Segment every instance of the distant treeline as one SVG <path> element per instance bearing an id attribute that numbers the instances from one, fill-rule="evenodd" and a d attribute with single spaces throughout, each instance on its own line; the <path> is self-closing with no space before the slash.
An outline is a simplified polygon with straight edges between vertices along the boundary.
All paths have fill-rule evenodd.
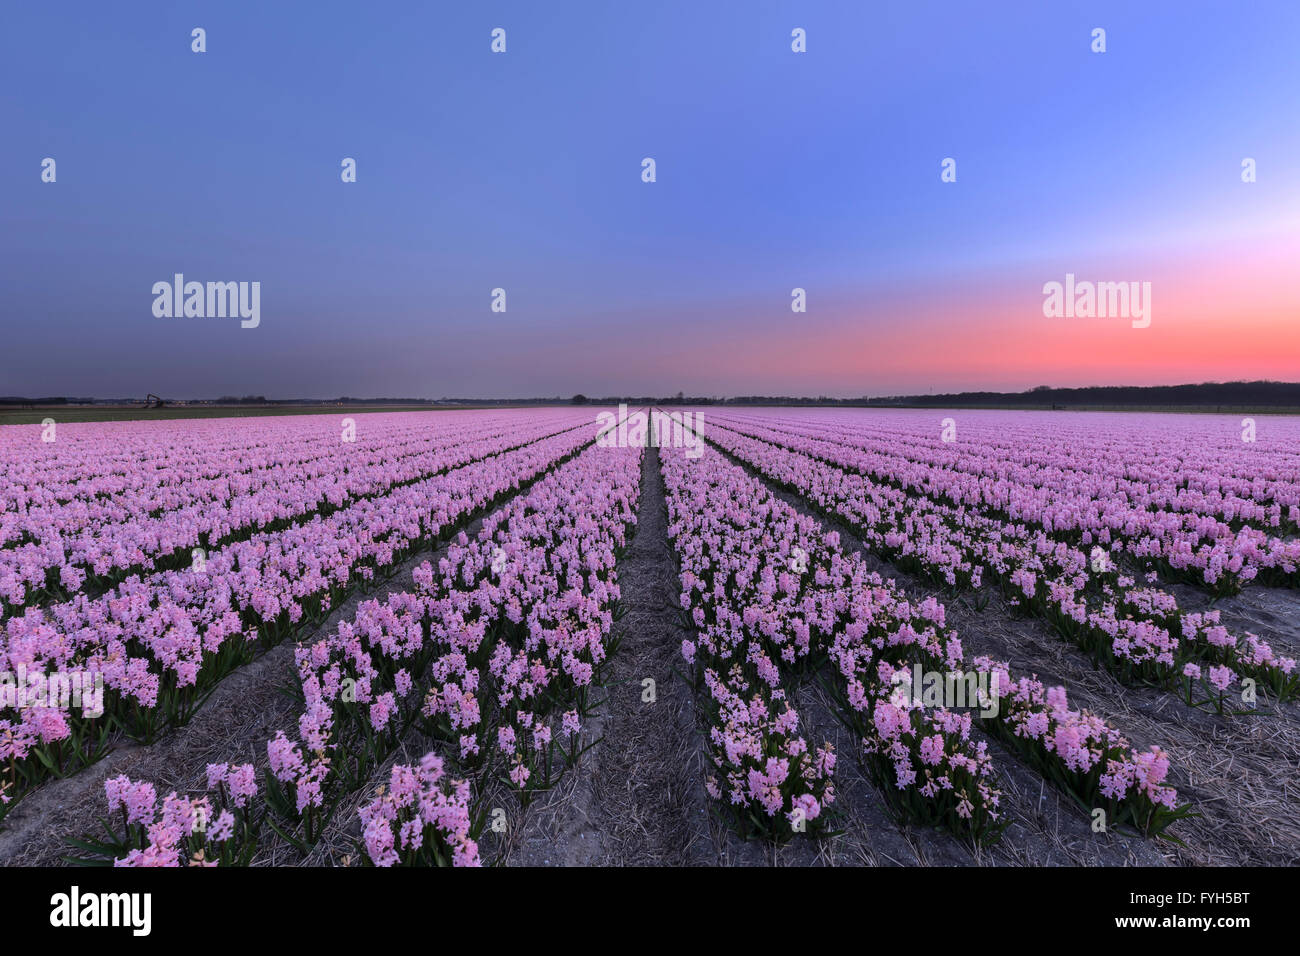
<path id="1" fill-rule="evenodd" d="M 1162 386 L 1093 386 L 1077 388 L 1038 387 L 1024 392 L 985 391 L 880 397 L 839 398 L 759 395 L 726 397 L 708 396 L 617 396 L 589 397 L 580 393 L 567 399 L 558 396 L 517 399 L 454 398 L 360 398 L 344 396 L 334 399 L 268 399 L 264 396 L 223 396 L 217 399 L 183 399 L 189 404 L 300 406 L 328 404 L 359 405 L 400 405 L 517 406 L 567 404 L 584 405 L 811 405 L 955 407 L 990 406 L 994 407 L 1169 406 L 1201 407 L 1205 406 L 1300 407 L 1300 383 L 1256 381 Z M 0 396 L 0 406 L 93 404 L 94 398 L 50 397 L 36 398 Z M 121 403 L 141 400 L 100 400 Z"/>
<path id="2" fill-rule="evenodd" d="M 15 396 L 0 396 L 0 406 L 19 405 L 63 405 L 80 403 L 84 404 L 92 402 L 92 398 L 52 397 L 31 398 Z"/>
<path id="3" fill-rule="evenodd" d="M 1094 386 L 1078 388 L 1058 388 L 1043 386 L 1024 392 L 969 392 L 868 399 L 863 404 L 944 407 L 979 405 L 1016 406 L 1035 406 L 1048 404 L 1064 406 L 1263 406 L 1300 407 L 1300 383 L 1256 381 L 1249 382 L 1208 383 L 1167 386 Z"/>
<path id="4" fill-rule="evenodd" d="M 654 397 L 609 397 L 588 399 L 584 396 L 574 396 L 573 403 L 616 404 L 813 405 L 955 407 L 980 406 L 1010 407 L 1149 406 L 1156 407 L 1179 406 L 1199 407 L 1204 406 L 1300 407 L 1300 383 L 1257 381 L 1250 382 L 1209 383 L 1168 386 L 1094 386 L 1075 388 L 1038 387 L 1024 392 L 1000 392 L 988 391 L 856 398 L 802 397 L 759 395 L 723 398 L 674 396 L 670 398 Z"/>

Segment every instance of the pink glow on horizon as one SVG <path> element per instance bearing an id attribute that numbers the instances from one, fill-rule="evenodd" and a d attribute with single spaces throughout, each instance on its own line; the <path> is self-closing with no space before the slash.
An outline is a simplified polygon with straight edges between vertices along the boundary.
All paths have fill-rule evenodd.
<path id="1" fill-rule="evenodd" d="M 1248 379 L 1300 380 L 1300 244 L 1236 242 L 1148 270 L 1082 263 L 1074 270 L 1079 280 L 1152 282 L 1152 322 L 1149 328 L 1136 328 L 1125 318 L 1048 318 L 1042 314 L 1042 283 L 1063 280 L 1065 271 L 1037 270 L 1032 276 L 946 283 L 941 291 L 919 289 L 895 290 L 862 310 L 846 304 L 864 298 L 860 293 L 844 298 L 845 304 L 821 308 L 811 292 L 809 312 L 778 323 L 765 323 L 743 337 L 732 334 L 729 323 L 699 324 L 689 350 L 652 343 L 656 364 L 670 365 L 684 383 L 698 381 L 706 393 L 850 395 L 984 389 L 1015 390 L 1041 385 L 1170 384 Z"/>

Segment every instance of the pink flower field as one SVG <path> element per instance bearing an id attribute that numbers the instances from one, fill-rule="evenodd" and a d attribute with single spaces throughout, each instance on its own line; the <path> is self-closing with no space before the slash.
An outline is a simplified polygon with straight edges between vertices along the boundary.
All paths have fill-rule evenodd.
<path id="1" fill-rule="evenodd" d="M 1300 419 L 1211 415 L 717 406 L 694 408 L 539 408 L 60 424 L 53 441 L 39 424 L 0 427 L 0 863 L 100 863 L 122 867 L 839 864 L 1211 865 L 1289 863 L 1300 857 L 1300 811 L 1287 800 L 1300 784 Z"/>

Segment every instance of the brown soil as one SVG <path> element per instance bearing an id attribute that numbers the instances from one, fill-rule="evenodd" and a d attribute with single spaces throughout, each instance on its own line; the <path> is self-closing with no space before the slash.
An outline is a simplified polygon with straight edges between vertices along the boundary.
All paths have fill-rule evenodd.
<path id="1" fill-rule="evenodd" d="M 580 766 L 548 800 L 530 807 L 523 833 L 504 858 L 511 865 L 686 865 L 715 862 L 710 839 L 700 740 L 695 724 L 690 686 L 675 673 L 681 658 L 673 608 L 677 573 L 667 539 L 663 489 L 657 450 L 649 447 L 643 458 L 637 534 L 617 567 L 619 585 L 626 612 L 616 626 L 619 643 L 607 673 L 606 701 L 595 720 L 588 720 L 592 738 L 603 739 L 583 757 Z M 654 702 L 644 701 L 646 679 L 654 681 Z"/>

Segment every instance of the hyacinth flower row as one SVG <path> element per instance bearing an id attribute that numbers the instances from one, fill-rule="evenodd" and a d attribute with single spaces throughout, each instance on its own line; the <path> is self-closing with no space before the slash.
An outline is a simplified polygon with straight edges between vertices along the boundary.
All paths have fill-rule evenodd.
<path id="1" fill-rule="evenodd" d="M 1268 644 L 1251 633 L 1238 640 L 1220 624 L 1218 611 L 1193 614 L 1179 612 L 1174 597 L 1119 574 L 1109 562 L 1099 569 L 1088 555 L 1039 531 L 999 521 L 874 482 L 859 472 L 839 469 L 810 454 L 714 425 L 707 437 L 729 453 L 853 527 L 869 547 L 903 566 L 954 586 L 978 588 L 986 576 L 998 581 L 1013 603 L 1050 621 L 1060 632 L 1125 681 L 1149 683 L 1172 689 L 1181 688 L 1189 668 L 1214 667 L 1220 704 L 1226 688 L 1244 676 L 1264 685 L 1281 701 L 1300 692 L 1294 660 L 1276 655 Z"/>
<path id="2" fill-rule="evenodd" d="M 392 748 L 411 721 L 446 742 L 462 765 L 487 778 L 498 768 L 524 796 L 548 781 L 558 741 L 567 737 L 574 755 L 585 695 L 604 659 L 618 593 L 613 569 L 635 515 L 640 456 L 635 450 L 590 450 L 493 515 L 473 542 L 459 538 L 435 569 L 427 563 L 416 570 L 416 594 L 390 597 L 389 608 L 370 607 L 353 628 L 341 627 L 334 646 L 321 643 L 298 655 L 306 708 L 300 723 L 301 745 L 279 735 L 269 746 L 273 779 L 267 783 L 301 818 L 301 832 L 308 842 L 329 813 L 329 784 L 338 779 L 344 790 L 355 789 Z M 383 794 L 364 811 L 366 852 L 379 865 L 407 859 L 410 848 Z M 417 685 L 409 679 L 412 673 L 426 675 Z M 386 613 L 395 605 L 406 613 Z"/>
<path id="3" fill-rule="evenodd" d="M 817 456 L 776 442 L 775 447 L 801 457 L 785 462 L 792 468 L 802 467 L 807 459 L 816 462 L 824 485 L 833 486 L 840 513 L 870 499 L 869 513 L 885 524 L 881 542 L 931 574 L 938 572 L 952 585 L 965 574 L 964 583 L 978 583 L 978 574 L 989 569 L 1075 640 L 1126 679 L 1140 679 L 1173 686 L 1189 664 L 1212 666 L 1233 668 L 1268 687 L 1281 699 L 1300 692 L 1293 660 L 1275 655 L 1269 645 L 1253 634 L 1233 638 L 1220 623 L 1218 611 L 1195 614 L 1181 613 L 1173 596 L 1150 587 L 1137 587 L 1132 579 L 1119 574 L 1109 552 L 1105 552 L 1105 567 L 1096 568 L 1094 558 L 1039 531 L 992 519 L 868 480 L 857 471 L 836 469 Z M 922 547 L 888 528 L 913 520 L 907 531 L 921 530 Z M 1089 603 L 1074 595 L 1091 587 L 1096 599 Z M 1185 648 L 1181 660 L 1177 654 L 1180 634 Z M 761 434 L 757 439 L 765 444 L 772 440 Z M 934 562 L 936 549 L 945 560 Z M 1237 682 L 1235 671 L 1225 682 Z M 762 443 L 749 449 L 764 452 Z"/>
<path id="4" fill-rule="evenodd" d="M 680 605 L 697 634 L 683 643 L 682 652 L 696 686 L 708 724 L 707 748 L 713 766 L 705 786 L 711 797 L 729 807 L 740 832 L 782 839 L 798 832 L 823 832 L 835 794 L 833 776 L 836 756 L 830 744 L 814 749 L 799 731 L 799 716 L 788 696 L 786 672 L 813 664 L 812 632 L 800 618 L 794 585 L 798 578 L 767 552 L 791 554 L 815 534 L 813 522 L 794 518 L 766 541 L 761 504 L 721 482 L 715 455 L 692 461 L 670 449 L 661 450 L 661 469 L 665 485 L 669 536 L 677 555 L 681 582 Z M 733 512 L 753 520 L 741 524 L 728 517 Z"/>
<path id="5" fill-rule="evenodd" d="M 951 585 L 978 586 L 986 573 L 996 578 L 1026 610 L 1047 617 L 1064 634 L 1126 681 L 1146 681 L 1170 688 L 1180 686 L 1188 664 L 1219 667 L 1219 694 L 1238 679 L 1238 671 L 1266 686 L 1281 700 L 1299 691 L 1293 660 L 1275 655 L 1267 643 L 1250 633 L 1237 640 L 1219 622 L 1218 611 L 1195 614 L 1179 613 L 1174 597 L 1152 588 L 1135 588 L 1133 580 L 1118 574 L 1111 563 L 1099 570 L 1081 551 L 1034 531 L 914 496 L 782 446 L 715 427 L 711 436 L 736 456 L 854 525 L 874 549 Z"/>
<path id="6" fill-rule="evenodd" d="M 892 685 L 894 671 L 916 661 L 936 670 L 963 671 L 961 642 L 945 628 L 943 606 L 931 597 L 917 605 L 865 568 L 857 554 L 844 555 L 836 533 L 822 533 L 742 471 L 709 454 L 693 465 L 666 451 L 663 470 L 670 493 L 670 516 L 704 528 L 697 514 L 725 514 L 732 529 L 754 528 L 730 543 L 725 525 L 713 527 L 710 538 L 681 533 L 676 538 L 682 561 L 683 606 L 704 600 L 705 593 L 722 602 L 749 577 L 761 581 L 763 594 L 791 594 L 805 588 L 796 613 L 765 615 L 751 606 L 741 613 L 765 626 L 764 634 L 793 634 L 781 643 L 816 655 L 820 644 L 838 672 L 841 715 L 861 736 L 875 775 L 896 813 L 918 822 L 943 824 L 956 832 L 986 840 L 999 830 L 995 776 L 986 750 L 970 741 L 971 714 L 921 708 Z M 1069 710 L 1063 688 L 1025 702 L 1018 710 L 976 717 L 989 730 L 1022 739 L 1028 734 L 1036 749 L 1026 747 L 1026 758 L 1085 807 L 1109 807 L 1111 820 L 1131 824 L 1146 833 L 1160 833 L 1187 811 L 1164 781 L 1169 765 L 1157 747 L 1145 752 L 1130 750 L 1122 737 L 1089 713 Z M 706 576 L 692 569 L 733 554 L 747 555 L 738 581 L 734 570 L 705 587 Z M 1026 728 L 1013 721 L 1027 708 L 1039 716 Z M 709 625 L 708 612 L 697 606 L 692 613 L 696 627 Z M 683 649 L 689 661 L 699 658 L 699 649 L 691 642 Z M 681 504 L 673 511 L 673 488 L 683 489 Z M 1106 747 L 1096 746 L 1098 728 L 1104 728 Z M 799 651 L 777 654 L 798 661 Z M 1100 787 L 1103 777 L 1111 785 L 1108 793 Z"/>
<path id="7" fill-rule="evenodd" d="M 261 803 L 272 827 L 304 850 L 311 847 L 342 797 L 363 787 L 412 726 L 445 742 L 449 759 L 484 781 L 499 772 L 525 797 L 546 784 L 557 762 L 575 757 L 587 695 L 607 655 L 618 595 L 614 566 L 636 521 L 640 451 L 592 448 L 559 468 L 488 518 L 473 542 L 462 533 L 435 566 L 427 562 L 415 570 L 416 589 L 361 604 L 354 620 L 340 625 L 335 634 L 295 652 L 304 704 L 295 740 L 281 732 L 268 743 L 269 770 Z M 469 785 L 443 775 L 444 757 L 430 752 L 417 767 L 394 766 L 388 786 L 361 810 L 364 847 L 372 863 L 476 865 Z"/>
<path id="8" fill-rule="evenodd" d="M 797 514 L 738 469 L 709 454 L 695 462 L 665 450 L 662 467 L 668 492 L 670 530 L 681 561 L 681 602 L 698 634 L 683 644 L 683 654 L 712 701 L 709 747 L 715 771 L 706 785 L 710 795 L 730 806 L 743 831 L 780 839 L 824 829 L 835 792 L 832 777 L 836 757 L 828 744 L 814 752 L 797 732 L 799 719 L 789 700 L 791 678 L 801 669 L 810 677 L 828 657 L 871 657 L 864 620 L 875 622 L 905 657 L 936 636 L 924 618 L 943 611 L 933 600 L 916 609 L 897 601 L 855 556 L 848 558 L 814 520 Z M 854 679 L 839 686 L 842 716 L 861 738 L 867 762 L 892 809 L 904 820 L 942 826 L 983 841 L 1000 830 L 996 775 L 984 745 L 970 740 L 970 716 L 891 700 L 888 686 L 872 681 L 867 691 Z"/>
<path id="9" fill-rule="evenodd" d="M 0 551 L 0 620 L 27 607 L 67 599 L 84 591 L 94 596 L 130 576 L 192 564 L 195 549 L 211 550 L 318 515 L 325 516 L 348 505 L 582 424 L 571 416 L 543 422 L 519 418 L 445 430 L 407 428 L 394 434 L 369 435 L 371 422 L 364 423 L 366 441 L 341 442 L 336 418 L 309 426 L 314 434 L 326 429 L 330 438 L 314 441 L 316 457 L 268 455 L 265 449 L 255 449 L 242 461 L 234 454 L 227 473 L 157 490 L 143 498 L 119 495 L 91 504 L 78 500 L 54 507 L 32 507 L 18 500 L 16 513 L 27 530 L 25 542 Z M 152 471 L 155 465 L 146 447 L 136 467 Z M 249 459 L 258 463 L 246 472 L 240 468 Z"/>
<path id="10" fill-rule="evenodd" d="M 263 419 L 265 429 L 237 421 L 215 433 L 210 424 L 197 435 L 179 434 L 165 423 L 64 426 L 58 441 L 40 447 L 38 430 L 29 430 L 5 451 L 42 467 L 26 481 L 10 482 L 0 491 L 0 526 L 4 541 L 0 554 L 11 568 L 16 545 L 43 558 L 47 552 L 75 551 L 84 539 L 122 533 L 116 526 L 147 523 L 174 512 L 186 515 L 185 525 L 204 523 L 204 531 L 221 527 L 221 507 L 253 497 L 261 509 L 278 514 L 282 505 L 274 490 L 281 481 L 332 479 L 349 487 L 349 493 L 363 493 L 366 471 L 386 458 L 402 459 L 436 445 L 451 446 L 491 434 L 480 425 L 440 429 L 415 426 L 389 420 L 367 421 L 358 440 L 344 448 L 337 418 L 312 417 L 289 420 Z M 125 539 L 130 548 L 147 549 L 153 542 L 148 535 Z M 109 447 L 81 429 L 98 429 L 113 436 Z M 338 495 L 340 488 L 323 485 L 321 493 Z M 108 461 L 91 457 L 96 453 L 113 456 Z M 353 474 L 363 482 L 352 487 Z"/>
<path id="11" fill-rule="evenodd" d="M 592 440 L 586 429 L 546 439 L 400 489 L 381 499 L 369 499 L 308 524 L 235 544 L 211 556 L 205 572 L 163 572 L 143 580 L 131 579 L 98 600 L 79 599 L 8 620 L 0 647 L 0 670 L 95 672 L 103 676 L 104 714 L 98 717 L 51 707 L 29 707 L 0 715 L 0 812 L 44 779 L 88 763 L 102 754 L 112 730 L 147 740 L 184 721 L 225 674 L 301 628 L 319 623 L 339 600 L 409 554 L 435 543 L 439 535 L 539 476 Z"/>
<path id="12" fill-rule="evenodd" d="M 1051 471 L 1032 477 L 999 466 L 997 479 L 931 464 L 929 460 L 946 454 L 927 450 L 860 451 L 861 438 L 832 433 L 816 454 L 831 463 L 853 468 L 900 488 L 934 495 L 938 500 L 976 508 L 992 516 L 1025 522 L 1073 544 L 1113 544 L 1133 561 L 1175 579 L 1187 580 L 1215 594 L 1232 593 L 1251 581 L 1297 586 L 1300 542 L 1268 533 L 1236 516 L 1240 509 L 1229 505 L 1226 519 L 1166 510 L 1154 498 L 1133 503 L 1117 493 L 1121 480 L 1112 478 L 1072 483 L 1070 476 Z M 1281 505 L 1268 508 L 1269 526 L 1281 525 Z M 1177 480 L 1194 481 L 1186 472 L 1179 472 Z M 790 433 L 806 437 L 810 433 L 798 428 Z M 1295 531 L 1290 520 L 1280 532 Z M 956 443 L 940 443 L 941 447 L 952 448 Z"/>
<path id="13" fill-rule="evenodd" d="M 116 423 L 100 425 L 66 424 L 54 442 L 40 443 L 40 428 L 15 429 L 0 456 L 29 471 L 0 479 L 0 499 L 6 503 L 0 528 L 0 549 L 56 533 L 68 536 L 165 511 L 202 503 L 228 501 L 239 494 L 258 492 L 269 485 L 277 468 L 312 476 L 331 472 L 331 461 L 346 452 L 353 459 L 364 461 L 383 448 L 403 454 L 429 440 L 434 431 L 454 442 L 482 433 L 483 423 L 438 430 L 380 416 L 350 449 L 340 449 L 339 418 L 319 416 L 290 419 L 233 420 L 221 423 L 218 432 L 210 422 L 195 434 L 177 431 L 176 423 Z"/>
<path id="14" fill-rule="evenodd" d="M 119 867 L 203 867 L 247 865 L 257 845 L 255 835 L 261 825 L 252 801 L 259 792 L 253 765 L 211 765 L 207 769 L 209 793 L 196 798 L 182 797 L 173 791 L 159 802 L 156 787 L 145 781 L 134 781 L 123 775 L 106 780 L 105 789 L 108 815 L 100 820 L 102 832 L 68 841 L 75 852 L 67 858 L 82 865 L 111 865 Z"/>
<path id="15" fill-rule="evenodd" d="M 1169 511 L 1217 519 L 1237 530 L 1246 526 L 1284 536 L 1300 530 L 1300 460 L 1294 452 L 1297 428 L 1286 420 L 1270 421 L 1264 441 L 1244 442 L 1235 424 L 1216 419 L 1160 417 L 1159 424 L 1130 414 L 1094 416 L 1074 421 L 1031 413 L 963 412 L 960 433 L 936 442 L 936 415 L 895 413 L 874 417 L 828 411 L 814 419 L 777 414 L 718 418 L 726 423 L 755 424 L 806 437 L 817 437 L 869 453 L 882 478 L 893 470 L 898 459 L 978 477 L 986 493 L 1006 498 L 1008 484 L 1033 497 L 1047 488 L 1080 505 L 1097 499 L 1150 511 Z"/>
<path id="16" fill-rule="evenodd" d="M 1287 586 L 1300 586 L 1300 540 L 1287 539 L 1247 524 L 1234 525 L 1213 516 L 1166 509 L 1149 500 L 1130 501 L 1109 476 L 1072 482 L 1057 470 L 1040 473 L 1037 481 L 1015 469 L 998 469 L 997 478 L 948 464 L 960 451 L 926 453 L 887 447 L 885 441 L 862 441 L 851 425 L 826 435 L 801 426 L 773 428 L 741 420 L 726 422 L 727 426 L 754 437 L 780 444 L 912 494 L 1042 530 L 1071 544 L 1108 546 L 1145 566 L 1201 586 L 1214 593 L 1232 593 L 1254 580 Z M 976 459 L 990 451 L 980 443 L 966 459 Z M 943 449 L 958 445 L 935 441 Z"/>
<path id="17" fill-rule="evenodd" d="M 222 501 L 270 486 L 279 470 L 341 475 L 348 466 L 372 461 L 382 454 L 404 455 L 433 443 L 449 445 L 485 437 L 494 429 L 505 431 L 536 417 L 528 412 L 511 411 L 490 415 L 463 416 L 443 413 L 366 414 L 350 448 L 342 449 L 341 416 L 313 416 L 162 422 L 71 423 L 60 425 L 53 441 L 42 441 L 43 429 L 37 426 L 0 426 L 0 463 L 0 549 L 46 536 L 52 524 L 65 534 L 205 501 Z M 570 414 L 556 416 L 554 421 L 579 420 Z"/>
<path id="18" fill-rule="evenodd" d="M 217 796 L 181 797 L 174 790 L 159 802 L 154 785 L 120 776 L 105 781 L 108 816 L 100 819 L 104 833 L 69 841 L 75 853 L 67 858 L 82 865 L 110 865 L 123 868 L 248 866 L 253 858 L 265 818 L 255 799 L 259 792 L 253 765 L 212 764 L 207 769 L 209 791 Z M 380 865 L 429 863 L 433 865 L 480 866 L 477 844 L 472 838 L 467 783 L 447 778 L 440 758 L 430 753 L 416 766 L 394 765 L 386 792 L 359 812 L 367 841 L 385 849 L 376 852 Z M 401 853 L 394 847 L 400 839 Z"/>
<path id="19" fill-rule="evenodd" d="M 748 446 L 750 451 L 764 452 L 768 445 L 795 457 L 785 459 L 784 465 L 810 459 L 819 465 L 822 482 L 838 485 L 832 493 L 844 499 L 858 499 L 871 517 L 882 515 L 887 524 L 916 520 L 915 530 L 925 539 L 924 552 L 929 556 L 941 555 L 945 568 L 939 573 L 949 584 L 979 582 L 982 572 L 990 565 L 1000 567 L 1009 560 L 1014 565 L 1018 549 L 1023 557 L 1032 551 L 1044 557 L 1049 566 L 1046 570 L 1035 568 L 1035 575 L 1072 575 L 1099 553 L 1089 556 L 1039 530 L 1021 524 L 992 519 L 966 507 L 953 507 L 941 500 L 906 491 L 889 482 L 873 482 L 860 468 L 841 466 L 824 458 L 826 447 L 746 426 L 733 429 L 731 434 L 758 442 Z M 1112 584 L 1120 579 L 1110 550 L 1105 552 L 1105 568 L 1094 568 L 1094 580 Z M 893 542 L 904 540 L 896 533 L 883 532 Z M 1003 539 L 1010 539 L 1011 544 L 1002 547 Z"/>
<path id="20" fill-rule="evenodd" d="M 356 625 L 343 625 L 332 639 L 299 651 L 298 663 L 305 704 L 297 742 L 281 735 L 271 742 L 271 770 L 293 811 L 308 842 L 318 833 L 317 820 L 329 814 L 326 781 L 340 780 L 344 789 L 356 789 L 411 725 L 446 743 L 458 765 L 483 777 L 499 773 L 524 797 L 553 783 L 552 772 L 566 744 L 574 745 L 589 692 L 605 660 L 619 592 L 614 567 L 635 521 L 640 472 L 640 450 L 591 448 L 488 517 L 473 541 L 459 535 L 435 566 L 426 562 L 414 571 L 415 589 L 358 614 Z"/>

